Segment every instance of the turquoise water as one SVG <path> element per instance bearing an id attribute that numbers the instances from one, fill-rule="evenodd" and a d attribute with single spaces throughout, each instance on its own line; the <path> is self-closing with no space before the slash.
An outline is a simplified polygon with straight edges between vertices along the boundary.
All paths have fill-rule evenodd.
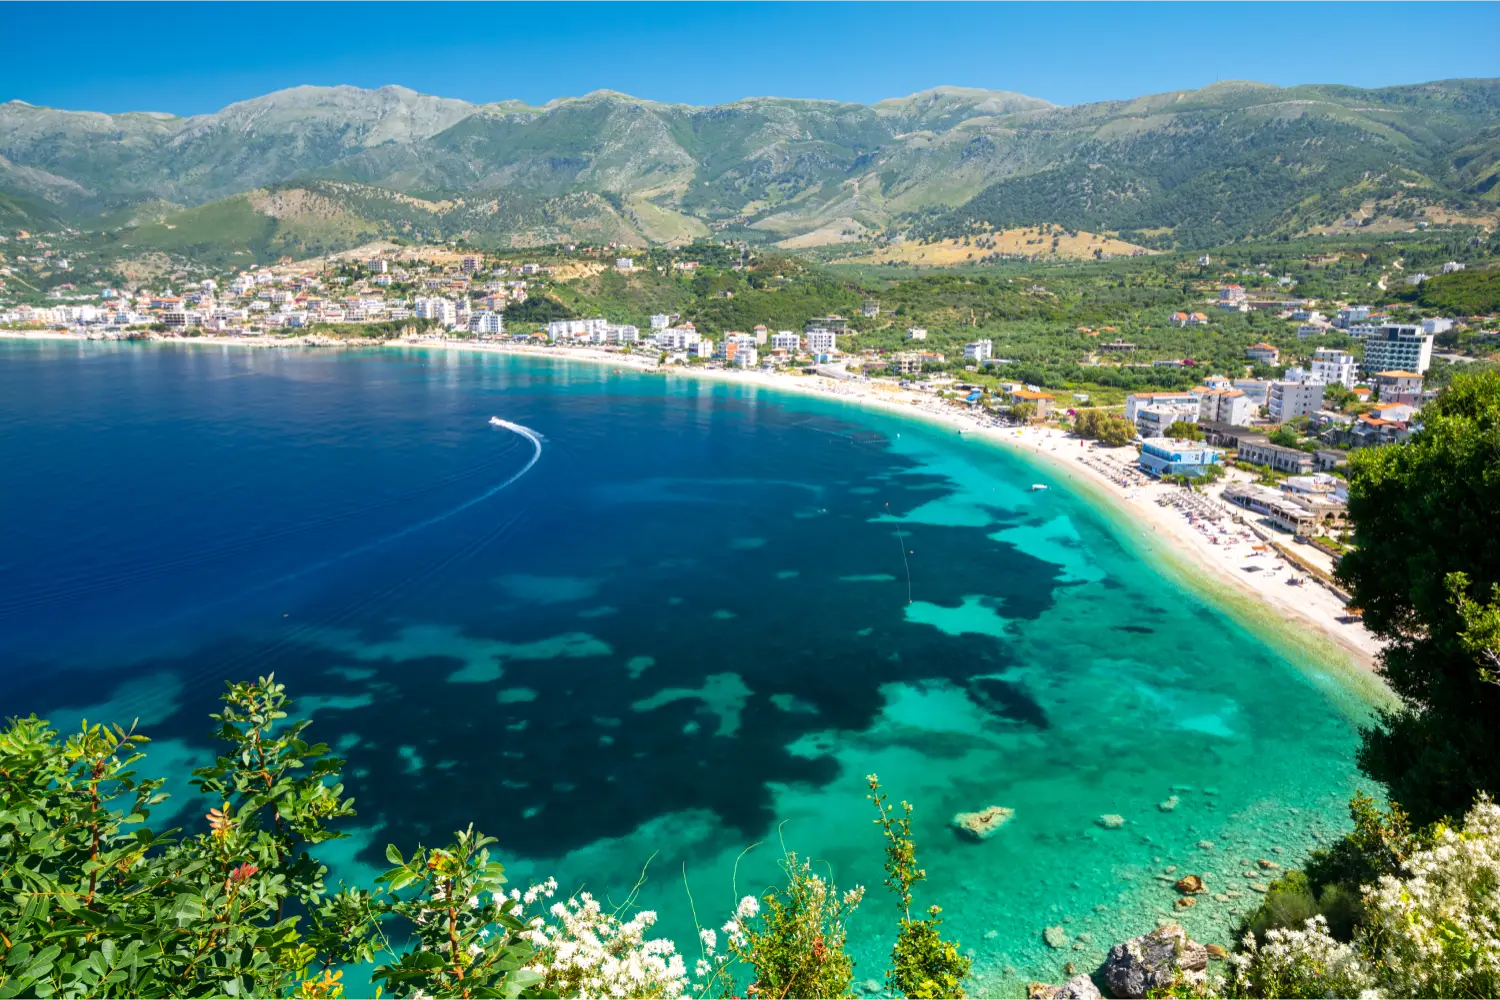
<path id="1" fill-rule="evenodd" d="M 210 751 L 207 714 L 223 680 L 275 670 L 347 760 L 359 821 L 327 855 L 340 876 L 365 879 L 381 868 L 384 843 L 433 843 L 471 821 L 495 837 L 516 881 L 547 876 L 619 901 L 646 871 L 640 899 L 689 953 L 696 951 L 688 892 L 704 925 L 721 925 L 736 896 L 770 882 L 782 845 L 823 862 L 839 883 L 871 889 L 850 930 L 858 979 L 881 979 L 893 921 L 864 775 L 877 771 L 893 798 L 911 800 L 925 881 L 917 903 L 937 902 L 976 964 L 976 994 L 1018 991 L 1021 981 L 1094 966 L 1111 943 L 1171 913 L 1204 939 L 1223 941 L 1236 914 L 1254 905 L 1259 857 L 1288 865 L 1341 828 L 1354 777 L 1355 727 L 1368 709 L 1336 663 L 1223 606 L 1052 468 L 935 426 L 812 396 L 574 363 L 450 352 L 301 352 L 202 347 L 0 344 L 0 516 L 0 683 L 9 711 L 142 720 L 157 767 L 175 767 Z M 951 815 L 995 804 L 1016 816 L 984 844 L 958 839 Z M 1202 874 L 1211 893 L 1177 914 L 1171 880 Z M 1049 925 L 1067 929 L 1065 950 L 1042 943 Z M 178 787 L 177 819 L 191 821 L 191 792 Z"/>

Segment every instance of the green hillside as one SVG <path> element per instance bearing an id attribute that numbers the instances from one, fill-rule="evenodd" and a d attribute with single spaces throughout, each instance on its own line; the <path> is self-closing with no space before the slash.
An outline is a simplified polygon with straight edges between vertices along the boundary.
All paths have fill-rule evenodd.
<path id="1" fill-rule="evenodd" d="M 715 232 L 803 247 L 901 232 L 920 237 L 1041 223 L 1113 233 L 1158 247 L 1193 247 L 1336 227 L 1395 228 L 1419 220 L 1491 225 L 1500 214 L 1500 80 L 1460 80 L 1372 90 L 1335 86 L 1276 87 L 1240 81 L 1128 100 L 1064 107 L 1012 93 L 946 87 L 870 105 L 760 97 L 707 108 L 657 103 L 605 91 L 533 107 L 514 102 L 478 106 L 396 88 L 298 87 L 188 119 L 156 114 L 105 115 L 54 110 L 12 101 L 0 107 L 0 219 L 51 215 L 87 231 L 133 224 L 135 240 L 195 248 L 217 243 L 259 253 L 290 247 L 337 246 L 376 232 L 524 247 L 569 238 L 640 244 L 688 241 Z M 257 214 L 276 220 L 271 233 L 234 198 L 293 188 L 311 193 Z M 151 226 L 165 204 L 197 209 L 228 199 L 214 214 Z M 223 239 L 197 219 L 223 217 Z"/>

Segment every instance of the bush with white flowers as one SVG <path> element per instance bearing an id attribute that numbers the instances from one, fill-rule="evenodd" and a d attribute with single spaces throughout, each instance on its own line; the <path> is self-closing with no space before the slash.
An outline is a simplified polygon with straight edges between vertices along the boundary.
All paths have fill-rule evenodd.
<path id="1" fill-rule="evenodd" d="M 543 975 L 542 986 L 561 996 L 585 998 L 680 998 L 690 985 L 685 964 L 672 941 L 664 938 L 648 939 L 646 935 L 657 919 L 656 911 L 640 910 L 626 919 L 604 911 L 597 900 L 585 892 L 550 907 L 551 922 L 538 916 L 521 935 L 538 950 L 530 968 Z M 522 898 L 550 898 L 557 883 L 552 881 L 528 891 Z"/>
<path id="2" fill-rule="evenodd" d="M 1431 846 L 1406 858 L 1400 876 L 1382 875 L 1374 886 L 1364 886 L 1365 920 L 1351 945 L 1334 940 L 1321 916 L 1308 921 L 1303 930 L 1271 929 L 1261 944 L 1247 934 L 1243 952 L 1232 957 L 1232 974 L 1223 987 L 1230 995 L 1257 997 L 1500 997 L 1500 808 L 1483 795 L 1465 818 L 1464 829 L 1438 828 Z"/>

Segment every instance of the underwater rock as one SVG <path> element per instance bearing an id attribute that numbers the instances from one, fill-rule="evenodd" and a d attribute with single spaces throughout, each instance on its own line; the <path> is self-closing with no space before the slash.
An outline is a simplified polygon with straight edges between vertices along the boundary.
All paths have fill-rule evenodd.
<path id="1" fill-rule="evenodd" d="M 1068 936 L 1064 928 L 1060 926 L 1049 926 L 1043 930 L 1043 940 L 1051 949 L 1060 950 L 1068 945 Z"/>
<path id="2" fill-rule="evenodd" d="M 1199 849 L 1206 850 L 1213 850 L 1215 846 L 1213 842 L 1208 840 L 1199 840 L 1196 845 Z"/>
<path id="3" fill-rule="evenodd" d="M 1265 859 L 1257 859 L 1257 865 L 1263 870 L 1267 870 L 1267 871 L 1279 869 L 1281 867 L 1278 863 Z"/>
<path id="4" fill-rule="evenodd" d="M 953 827 L 960 833 L 978 841 L 983 841 L 994 835 L 998 830 L 1014 816 L 1014 809 L 992 805 L 976 812 L 962 812 L 955 815 L 951 821 Z"/>
<path id="5" fill-rule="evenodd" d="M 1177 909 L 1182 910 L 1189 909 L 1196 905 L 1197 899 L 1193 896 L 1184 896 L 1177 899 L 1174 904 Z"/>
<path id="6" fill-rule="evenodd" d="M 1170 812 L 1174 811 L 1180 802 L 1179 796 L 1173 795 L 1158 804 L 1159 811 Z"/>
<path id="7" fill-rule="evenodd" d="M 1173 886 L 1180 892 L 1187 894 L 1199 893 L 1203 892 L 1205 888 L 1203 880 L 1200 876 L 1190 874 L 1176 881 Z"/>
<path id="8" fill-rule="evenodd" d="M 1114 997 L 1142 1000 L 1148 993 L 1172 987 L 1179 975 L 1190 984 L 1203 981 L 1209 955 L 1203 945 L 1192 940 L 1179 924 L 1167 922 L 1150 933 L 1113 946 L 1098 973 Z"/>
<path id="9" fill-rule="evenodd" d="M 1257 883 L 1259 882 L 1248 885 L 1250 889 L 1258 893 L 1264 894 L 1269 892 L 1269 886 L 1263 883 Z"/>
<path id="10" fill-rule="evenodd" d="M 1104 814 L 1099 817 L 1098 823 L 1106 829 L 1118 829 L 1124 826 L 1125 821 L 1122 815 L 1116 814 Z"/>

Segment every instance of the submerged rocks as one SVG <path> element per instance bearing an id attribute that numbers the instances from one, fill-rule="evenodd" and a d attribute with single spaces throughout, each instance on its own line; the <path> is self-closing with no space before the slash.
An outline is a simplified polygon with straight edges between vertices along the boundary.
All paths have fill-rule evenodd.
<path id="1" fill-rule="evenodd" d="M 976 812 L 960 812 L 952 817 L 951 824 L 960 834 L 977 841 L 983 841 L 994 835 L 1006 823 L 1014 816 L 1014 809 L 992 805 Z"/>
<path id="2" fill-rule="evenodd" d="M 1097 822 L 1106 829 L 1120 829 L 1125 823 L 1123 816 L 1116 814 L 1105 814 L 1100 816 Z"/>
<path id="3" fill-rule="evenodd" d="M 1167 799 L 1158 804 L 1159 810 L 1165 812 L 1171 812 L 1175 810 L 1180 802 L 1180 797 L 1174 794 Z"/>
<path id="4" fill-rule="evenodd" d="M 1066 947 L 1069 942 L 1068 934 L 1062 926 L 1050 926 L 1043 929 L 1043 940 L 1051 949 L 1060 950 Z"/>
<path id="5" fill-rule="evenodd" d="M 1192 940 L 1179 924 L 1167 922 L 1150 933 L 1113 946 L 1099 972 L 1114 997 L 1140 1000 L 1151 992 L 1170 988 L 1180 978 L 1191 984 L 1204 980 L 1209 955 L 1205 946 Z"/>
<path id="6" fill-rule="evenodd" d="M 1193 896 L 1184 896 L 1179 898 L 1175 902 L 1175 907 L 1180 910 L 1184 910 L 1189 909 L 1196 905 L 1197 899 Z"/>
<path id="7" fill-rule="evenodd" d="M 1205 886 L 1201 877 L 1197 875 L 1188 875 L 1175 882 L 1174 886 L 1178 892 L 1186 894 L 1200 893 L 1205 891 Z"/>

